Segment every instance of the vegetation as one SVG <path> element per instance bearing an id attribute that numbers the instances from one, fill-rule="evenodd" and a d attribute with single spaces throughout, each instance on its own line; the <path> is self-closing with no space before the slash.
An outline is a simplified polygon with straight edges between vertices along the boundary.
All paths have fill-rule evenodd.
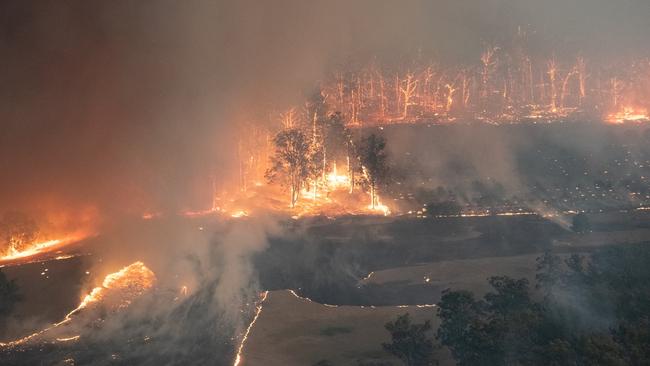
<path id="1" fill-rule="evenodd" d="M 531 289 L 527 280 L 493 276 L 489 281 L 494 290 L 480 299 L 475 299 L 473 293 L 466 291 L 445 291 L 439 304 L 438 315 L 442 322 L 437 332 L 437 339 L 450 349 L 459 365 L 644 365 L 650 364 L 650 272 L 647 264 L 650 259 L 650 248 L 646 245 L 605 248 L 587 258 L 575 255 L 563 260 L 548 253 L 538 259 L 537 290 L 544 295 L 540 297 Z"/>
<path id="2" fill-rule="evenodd" d="M 308 141 L 304 134 L 298 129 L 291 128 L 281 131 L 276 136 L 274 142 L 276 150 L 274 157 L 272 159 L 272 165 L 269 169 L 266 174 L 268 180 L 273 181 L 279 178 L 283 178 L 284 184 L 288 185 L 291 193 L 291 207 L 294 207 L 298 199 L 301 190 L 310 174 L 311 170 L 309 155 L 310 151 L 310 146 Z"/>
<path id="3" fill-rule="evenodd" d="M 374 208 L 379 204 L 377 191 L 379 186 L 386 183 L 386 179 L 388 175 L 387 155 L 385 150 L 386 146 L 386 142 L 383 137 L 372 134 L 361 139 L 357 147 L 357 152 L 363 171 L 364 182 L 367 186 L 370 192 L 371 198 L 371 207 Z"/>
<path id="4" fill-rule="evenodd" d="M 493 290 L 479 299 L 470 291 L 445 290 L 436 313 L 441 322 L 435 337 L 439 344 L 448 348 L 459 366 L 539 365 L 572 366 L 602 365 L 619 366 L 627 365 L 638 366 L 650 364 L 650 269 L 650 246 L 645 244 L 603 248 L 588 256 L 574 255 L 563 258 L 548 252 L 537 259 L 536 286 L 531 288 L 528 280 L 497 276 L 487 279 Z M 385 350 L 398 357 L 407 365 L 429 365 L 433 360 L 434 343 L 426 334 L 432 329 L 430 323 L 413 324 L 406 314 L 385 325 L 391 335 L 392 343 L 383 345 Z"/>
<path id="5" fill-rule="evenodd" d="M 332 165 L 345 159 L 349 176 L 351 191 L 354 186 L 354 178 L 355 172 L 358 168 L 356 152 L 352 139 L 352 135 L 346 124 L 344 116 L 339 112 L 329 112 L 329 108 L 319 88 L 308 96 L 302 113 L 298 113 L 293 109 L 283 115 L 282 120 L 284 128 L 276 134 L 274 141 L 275 153 L 272 158 L 272 165 L 265 175 L 270 182 L 281 179 L 291 190 L 291 206 L 294 207 L 303 188 L 308 188 L 316 195 L 319 186 L 325 185 L 326 175 Z"/>
<path id="6" fill-rule="evenodd" d="M 388 352 L 402 360 L 408 366 L 425 366 L 434 364 L 433 355 L 434 346 L 433 341 L 429 333 L 432 329 L 431 322 L 427 321 L 422 324 L 412 324 L 409 313 L 399 316 L 396 320 L 386 323 L 385 328 L 391 333 L 392 342 L 382 344 L 383 348 Z"/>

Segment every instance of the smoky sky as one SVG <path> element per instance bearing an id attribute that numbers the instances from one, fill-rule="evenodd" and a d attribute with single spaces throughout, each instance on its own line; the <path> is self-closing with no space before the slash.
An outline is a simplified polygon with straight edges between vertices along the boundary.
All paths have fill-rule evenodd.
<path id="1" fill-rule="evenodd" d="M 538 52 L 581 52 L 596 58 L 614 58 L 626 55 L 641 56 L 648 52 L 650 2 L 643 0 L 564 0 L 352 1 L 230 1 L 2 1 L 0 9 L 0 211 L 53 203 L 75 205 L 91 204 L 115 212 L 198 206 L 205 198 L 208 174 L 225 179 L 231 172 L 237 126 L 246 119 L 299 100 L 301 93 L 321 79 L 328 68 L 355 58 L 378 57 L 388 59 L 418 52 L 450 62 L 470 62 L 477 59 L 483 45 L 506 42 L 521 26 L 534 36 L 531 41 Z"/>

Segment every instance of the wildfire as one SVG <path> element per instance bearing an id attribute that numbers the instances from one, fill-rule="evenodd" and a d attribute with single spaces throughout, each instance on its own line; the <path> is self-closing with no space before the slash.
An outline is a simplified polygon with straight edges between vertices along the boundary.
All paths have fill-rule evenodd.
<path id="1" fill-rule="evenodd" d="M 101 301 L 110 293 L 118 293 L 121 300 L 116 306 L 117 310 L 126 307 L 134 300 L 152 287 L 156 278 L 154 273 L 141 262 L 139 261 L 123 268 L 119 271 L 106 276 L 101 286 L 95 288 L 87 295 L 83 299 L 78 307 L 69 313 L 67 317 L 87 307 L 91 304 Z"/>
<path id="2" fill-rule="evenodd" d="M 644 108 L 626 107 L 623 110 L 613 114 L 610 114 L 607 119 L 607 122 L 613 124 L 621 124 L 627 122 L 646 122 L 650 121 L 650 115 L 647 109 Z"/>
<path id="3" fill-rule="evenodd" d="M 100 302 L 109 303 L 108 298 L 118 298 L 117 303 L 110 304 L 114 310 L 119 310 L 128 306 L 133 300 L 152 288 L 156 279 L 155 274 L 142 263 L 138 261 L 117 271 L 106 276 L 101 286 L 95 287 L 89 294 L 84 297 L 79 305 L 73 310 L 67 314 L 63 320 L 51 326 L 27 336 L 11 342 L 5 343 L 0 342 L 0 347 L 11 347 L 26 343 L 31 340 L 71 321 L 74 315 L 87 308 L 92 304 Z M 73 341 L 79 339 L 79 335 L 65 337 L 60 337 L 54 338 L 60 342 Z"/>
<path id="4" fill-rule="evenodd" d="M 4 255 L 0 257 L 0 261 L 7 261 L 30 257 L 39 254 L 52 251 L 73 243 L 78 242 L 90 236 L 86 234 L 78 233 L 80 234 L 74 234 L 66 237 L 31 243 L 27 249 L 19 250 L 14 247 L 9 247 L 6 251 Z"/>
<path id="5" fill-rule="evenodd" d="M 248 216 L 248 214 L 247 212 L 243 210 L 239 210 L 231 214 L 231 217 L 236 218 L 240 218 Z"/>
<path id="6" fill-rule="evenodd" d="M 143 220 L 150 220 L 162 216 L 162 214 L 158 212 L 147 212 L 143 214 L 141 216 Z"/>
<path id="7" fill-rule="evenodd" d="M 306 297 L 299 296 L 294 290 L 290 289 L 287 291 L 295 297 L 301 300 L 312 303 L 316 303 L 311 299 Z M 321 303 L 320 305 L 322 305 L 326 307 L 337 308 L 338 306 L 339 305 L 334 305 Z"/>
<path id="8" fill-rule="evenodd" d="M 216 214 L 217 213 L 221 211 L 217 208 L 209 208 L 211 209 L 194 211 L 190 210 L 183 211 L 182 210 L 181 215 L 187 217 L 198 217 Z"/>
<path id="9" fill-rule="evenodd" d="M 350 176 L 346 174 L 341 174 L 341 169 L 336 169 L 336 164 L 332 164 L 328 171 L 315 181 L 309 181 L 308 187 L 303 187 L 299 192 L 299 199 L 294 207 L 288 207 L 286 193 L 280 186 L 271 184 L 263 184 L 249 187 L 247 191 L 231 191 L 219 199 L 223 205 L 214 210 L 187 212 L 182 213 L 187 217 L 198 217 L 217 213 L 223 217 L 237 219 L 252 216 L 256 213 L 271 210 L 288 214 L 294 218 L 322 215 L 333 217 L 344 215 L 382 215 L 387 216 L 391 214 L 391 208 L 376 199 L 374 207 L 367 200 L 367 194 L 360 189 L 352 189 Z"/>
<path id="10" fill-rule="evenodd" d="M 239 366 L 242 360 L 242 355 L 244 346 L 248 338 L 249 334 L 253 327 L 255 323 L 258 319 L 261 313 L 264 301 L 265 301 L 268 295 L 268 290 L 262 293 L 259 303 L 256 308 L 256 312 L 251 322 L 244 333 L 241 341 L 238 347 L 235 360 L 233 366 Z"/>
<path id="11" fill-rule="evenodd" d="M 337 169 L 337 165 L 333 163 L 333 168 L 331 172 L 327 176 L 327 182 L 329 187 L 333 189 L 340 188 L 350 188 L 350 179 L 348 175 L 342 175 L 338 174 Z"/>
<path id="12" fill-rule="evenodd" d="M 378 198 L 374 206 L 371 204 L 366 208 L 372 212 L 379 212 L 386 216 L 390 215 L 391 211 L 389 207 L 381 203 L 381 202 Z"/>

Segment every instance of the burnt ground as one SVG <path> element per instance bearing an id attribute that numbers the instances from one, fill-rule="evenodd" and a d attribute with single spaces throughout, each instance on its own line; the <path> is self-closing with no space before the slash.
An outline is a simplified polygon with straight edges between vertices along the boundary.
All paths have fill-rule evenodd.
<path id="1" fill-rule="evenodd" d="M 352 217 L 334 220 L 323 219 L 293 227 L 293 233 L 280 238 L 273 238 L 269 249 L 255 258 L 262 287 L 271 290 L 291 288 L 297 290 L 301 295 L 322 303 L 346 305 L 391 305 L 433 303 L 437 302 L 444 287 L 425 283 L 421 284 L 392 282 L 382 284 L 360 283 L 360 279 L 372 272 L 398 267 L 407 267 L 420 264 L 459 260 L 540 254 L 547 250 L 559 253 L 589 252 L 598 246 L 650 240 L 650 233 L 647 229 L 648 214 L 641 212 L 593 215 L 594 232 L 582 235 L 574 234 L 551 221 L 536 215 L 508 217 L 498 216 L 489 217 L 433 219 Z M 494 275 L 500 274 L 496 268 Z"/>
<path id="2" fill-rule="evenodd" d="M 342 305 L 407 305 L 436 303 L 445 288 L 458 286 L 479 291 L 488 276 L 504 274 L 528 278 L 534 271 L 534 258 L 546 250 L 562 253 L 587 252 L 604 245 L 650 241 L 650 211 L 626 212 L 590 215 L 594 232 L 582 235 L 574 234 L 550 220 L 535 215 L 508 217 L 499 216 L 467 218 L 421 219 L 410 217 L 375 217 L 353 216 L 334 219 L 318 218 L 286 221 L 282 236 L 271 237 L 269 248 L 253 257 L 253 262 L 263 290 L 295 289 L 299 294 L 320 303 Z M 46 322 L 56 322 L 77 305 L 86 279 L 88 266 L 97 259 L 90 255 L 55 261 L 42 262 L 2 268 L 9 277 L 17 280 L 25 297 L 11 320 L 36 327 Z M 368 317 L 368 327 L 376 320 L 381 324 L 402 310 L 395 308 L 378 318 Z M 368 280 L 361 280 L 372 272 L 376 273 Z M 327 327 L 328 321 L 322 321 L 319 326 Z M 431 277 L 429 282 L 423 281 L 426 276 Z M 275 322 L 266 315 L 266 321 Z M 32 323 L 23 321 L 35 318 Z"/>

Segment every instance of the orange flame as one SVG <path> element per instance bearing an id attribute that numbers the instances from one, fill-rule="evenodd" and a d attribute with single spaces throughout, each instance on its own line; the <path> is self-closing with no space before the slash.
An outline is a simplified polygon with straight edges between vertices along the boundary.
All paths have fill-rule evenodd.
<path id="1" fill-rule="evenodd" d="M 78 233 L 57 239 L 55 239 L 32 243 L 27 249 L 22 250 L 18 250 L 12 247 L 7 249 L 4 255 L 0 256 L 0 261 L 7 261 L 29 257 L 39 254 L 53 251 L 69 244 L 75 243 L 87 238 L 91 235 L 82 233 Z"/>
<path id="2" fill-rule="evenodd" d="M 627 106 L 620 111 L 609 115 L 606 120 L 608 123 L 615 124 L 621 124 L 627 122 L 646 122 L 650 121 L 650 115 L 646 108 L 639 108 L 635 107 Z"/>

